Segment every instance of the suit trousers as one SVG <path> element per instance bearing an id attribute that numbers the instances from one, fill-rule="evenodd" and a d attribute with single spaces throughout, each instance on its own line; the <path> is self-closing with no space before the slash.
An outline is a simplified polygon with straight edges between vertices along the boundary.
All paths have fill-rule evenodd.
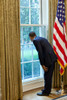
<path id="1" fill-rule="evenodd" d="M 48 68 L 48 72 L 44 72 L 44 90 L 41 91 L 44 93 L 50 94 L 52 86 L 52 77 L 55 66 L 55 62 L 53 62 Z"/>

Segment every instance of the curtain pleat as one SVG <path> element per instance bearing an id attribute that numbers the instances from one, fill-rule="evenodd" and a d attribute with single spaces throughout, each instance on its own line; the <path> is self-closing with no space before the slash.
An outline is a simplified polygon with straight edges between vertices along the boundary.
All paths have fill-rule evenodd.
<path id="1" fill-rule="evenodd" d="M 2 85 L 1 83 L 2 93 L 2 100 L 15 100 L 22 99 L 23 94 L 22 91 L 22 82 L 21 77 L 20 56 L 20 14 L 19 9 L 20 11 L 20 6 L 19 4 L 20 0 L 0 0 L 0 57 L 1 73 L 1 81 Z"/>
<path id="2" fill-rule="evenodd" d="M 54 24 L 56 16 L 57 8 L 58 0 L 49 0 L 49 40 L 52 46 L 53 44 L 53 32 Z M 61 77 L 59 71 L 59 66 L 57 62 L 55 65 L 55 69 L 53 75 L 53 87 L 58 88 L 61 86 Z M 67 68 L 65 69 L 64 78 L 64 85 L 67 85 Z M 66 26 L 67 24 L 67 0 L 65 0 L 65 4 L 66 14 Z M 67 30 L 67 25 L 66 28 Z"/>

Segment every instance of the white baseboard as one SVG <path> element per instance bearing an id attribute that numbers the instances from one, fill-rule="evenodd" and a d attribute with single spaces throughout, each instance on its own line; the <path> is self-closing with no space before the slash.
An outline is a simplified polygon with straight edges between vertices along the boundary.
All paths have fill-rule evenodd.
<path id="1" fill-rule="evenodd" d="M 34 89 L 41 87 L 45 86 L 44 85 L 44 81 L 42 77 L 41 79 L 38 79 L 27 82 L 23 82 L 23 92 L 24 92 Z"/>

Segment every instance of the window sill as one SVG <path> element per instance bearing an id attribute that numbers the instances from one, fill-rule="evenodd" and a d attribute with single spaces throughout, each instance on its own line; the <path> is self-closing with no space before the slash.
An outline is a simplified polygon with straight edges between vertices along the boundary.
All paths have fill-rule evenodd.
<path id="1" fill-rule="evenodd" d="M 24 92 L 34 89 L 41 87 L 45 86 L 44 85 L 44 82 L 43 77 L 39 77 L 39 78 L 30 79 L 23 81 L 23 92 Z"/>
<path id="2" fill-rule="evenodd" d="M 39 27 L 43 26 L 47 26 L 44 24 L 20 24 L 20 26 L 41 26 Z"/>

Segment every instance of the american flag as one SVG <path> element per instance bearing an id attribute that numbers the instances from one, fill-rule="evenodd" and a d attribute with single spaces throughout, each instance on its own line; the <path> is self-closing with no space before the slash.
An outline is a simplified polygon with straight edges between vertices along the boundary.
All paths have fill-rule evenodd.
<path id="1" fill-rule="evenodd" d="M 58 58 L 58 62 L 60 65 L 60 74 L 63 75 L 64 74 L 64 70 L 67 65 L 67 46 L 66 33 L 66 29 L 65 16 L 65 5 L 64 0 L 58 0 L 57 12 L 54 26 L 53 40 L 53 48 Z"/>

